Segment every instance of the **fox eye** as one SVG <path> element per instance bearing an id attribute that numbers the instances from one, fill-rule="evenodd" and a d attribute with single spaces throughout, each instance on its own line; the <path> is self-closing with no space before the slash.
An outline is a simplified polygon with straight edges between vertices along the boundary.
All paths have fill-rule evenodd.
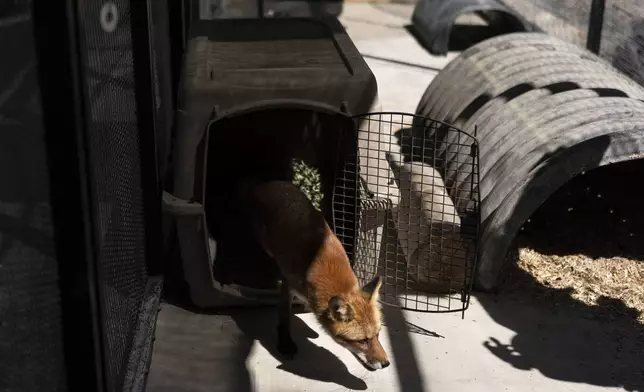
<path id="1" fill-rule="evenodd" d="M 364 339 L 360 340 L 355 340 L 354 342 L 361 345 L 365 345 L 368 344 L 369 340 L 370 339 Z"/>

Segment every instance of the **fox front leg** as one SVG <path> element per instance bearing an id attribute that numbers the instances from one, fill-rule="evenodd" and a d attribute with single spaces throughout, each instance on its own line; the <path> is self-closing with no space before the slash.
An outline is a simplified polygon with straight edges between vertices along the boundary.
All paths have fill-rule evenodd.
<path id="1" fill-rule="evenodd" d="M 297 346 L 292 339 L 291 333 L 292 303 L 292 295 L 286 282 L 283 278 L 280 288 L 280 294 L 278 308 L 278 323 L 277 327 L 278 341 L 277 348 L 280 354 L 288 359 L 292 359 L 297 352 Z"/>

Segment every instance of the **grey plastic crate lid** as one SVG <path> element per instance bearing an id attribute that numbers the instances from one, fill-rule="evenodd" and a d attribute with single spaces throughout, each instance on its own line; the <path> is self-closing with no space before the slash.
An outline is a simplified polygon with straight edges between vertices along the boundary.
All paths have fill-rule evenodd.
<path id="1" fill-rule="evenodd" d="M 190 39 L 184 74 L 185 109 L 189 110 L 193 99 L 203 103 L 204 95 L 217 109 L 217 117 L 259 106 L 292 106 L 297 103 L 306 107 L 318 107 L 350 114 L 364 113 L 368 110 L 377 92 L 375 77 L 337 19 L 276 18 L 272 19 L 229 19 L 196 21 L 190 31 Z"/>

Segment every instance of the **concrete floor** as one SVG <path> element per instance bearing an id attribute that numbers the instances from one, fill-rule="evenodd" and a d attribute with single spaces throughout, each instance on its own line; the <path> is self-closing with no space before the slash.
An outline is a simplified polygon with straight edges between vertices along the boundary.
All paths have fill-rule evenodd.
<path id="1" fill-rule="evenodd" d="M 610 326 L 510 299 L 478 295 L 462 320 L 460 314 L 422 314 L 384 307 L 385 325 L 380 338 L 393 363 L 389 368 L 374 372 L 366 371 L 352 355 L 326 337 L 310 314 L 301 314 L 293 326 L 294 339 L 300 348 L 295 361 L 280 361 L 275 351 L 275 309 L 235 310 L 216 314 L 197 314 L 179 307 L 164 304 L 158 320 L 155 347 L 147 391 L 152 392 L 251 392 L 293 392 L 297 391 L 322 392 L 355 390 L 417 392 L 503 391 L 524 392 L 534 391 L 571 392 L 615 391 L 642 391 L 644 387 L 643 365 L 644 361 L 643 327 Z"/>
<path id="2" fill-rule="evenodd" d="M 147 392 L 218 391 L 242 392 L 337 391 L 357 390 L 417 392 L 552 391 L 644 391 L 644 325 L 608 325 L 512 298 L 477 295 L 462 320 L 460 314 L 422 314 L 384 307 L 386 327 L 380 337 L 392 360 L 392 367 L 376 372 L 368 372 L 347 352 L 324 335 L 310 314 L 299 315 L 294 327 L 294 337 L 299 346 L 298 359 L 282 363 L 275 354 L 274 309 L 238 310 L 217 314 L 200 314 L 165 303 L 159 315 L 154 352 Z M 408 5 L 347 4 L 341 19 L 377 78 L 383 110 L 413 112 L 422 94 L 435 75 L 455 54 L 437 58 L 424 51 L 403 27 L 409 20 L 412 8 Z"/>

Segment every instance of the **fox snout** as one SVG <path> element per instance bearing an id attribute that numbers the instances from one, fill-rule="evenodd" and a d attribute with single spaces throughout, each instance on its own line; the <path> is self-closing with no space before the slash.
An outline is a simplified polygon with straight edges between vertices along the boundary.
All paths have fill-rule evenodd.
<path id="1" fill-rule="evenodd" d="M 375 370 L 387 368 L 390 363 L 387 355 L 379 340 L 379 336 L 381 328 L 381 312 L 378 303 L 378 292 L 382 283 L 381 277 L 377 277 L 358 291 L 352 292 L 342 296 L 334 296 L 329 301 L 326 316 L 320 320 L 330 333 L 334 340 L 351 352 L 359 361 L 365 367 L 369 370 Z"/>
<path id="2" fill-rule="evenodd" d="M 366 350 L 360 347 L 351 347 L 349 349 L 363 365 L 369 370 L 373 371 L 386 368 L 390 365 L 386 352 L 380 343 L 377 337 L 375 337 L 367 342 L 365 346 Z"/>

